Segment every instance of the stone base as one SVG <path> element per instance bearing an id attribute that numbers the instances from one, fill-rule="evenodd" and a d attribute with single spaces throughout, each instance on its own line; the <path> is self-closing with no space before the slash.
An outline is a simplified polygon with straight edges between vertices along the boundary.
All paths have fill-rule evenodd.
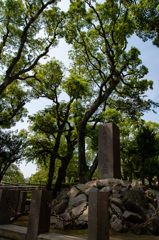
<path id="1" fill-rule="evenodd" d="M 19 226 L 8 224 L 6 225 L 0 225 L 0 240 L 4 240 L 2 239 L 8 240 L 6 239 L 12 240 L 10 239 L 17 240 L 25 240 L 26 236 L 27 228 L 25 227 Z M 71 236 L 63 235 L 51 232 L 47 232 L 49 233 L 44 233 L 39 235 L 37 238 L 37 240 L 52 240 L 50 239 L 57 240 L 85 240 L 83 239 Z"/>
<path id="2" fill-rule="evenodd" d="M 6 225 L 0 225 L 0 240 L 2 236 L 3 237 L 7 239 L 23 240 L 25 240 L 27 229 L 26 227 L 19 226 L 8 224 Z"/>

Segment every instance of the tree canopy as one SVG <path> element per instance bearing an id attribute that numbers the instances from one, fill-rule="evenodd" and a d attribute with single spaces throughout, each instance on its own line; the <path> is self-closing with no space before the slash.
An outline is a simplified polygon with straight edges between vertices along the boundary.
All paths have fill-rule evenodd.
<path id="1" fill-rule="evenodd" d="M 140 51 L 135 47 L 128 48 L 128 42 L 130 37 L 135 34 L 144 40 L 153 39 L 154 44 L 158 47 L 158 1 L 130 1 L 106 0 L 102 2 L 85 0 L 70 0 L 69 10 L 64 13 L 58 6 L 58 0 L 31 0 L 27 1 L 19 0 L 0 0 L 1 17 L 0 22 L 0 59 L 1 63 L 0 88 L 0 124 L 2 128 L 9 128 L 28 114 L 24 104 L 34 99 L 50 99 L 50 106 L 29 117 L 30 125 L 25 156 L 30 161 L 35 161 L 39 164 L 45 164 L 48 169 L 47 189 L 51 189 L 52 179 L 56 179 L 54 191 L 54 197 L 58 191 L 68 172 L 68 166 L 74 163 L 78 170 L 79 181 L 84 182 L 91 179 L 97 167 L 98 157 L 98 146 L 97 137 L 98 125 L 110 121 L 116 123 L 123 128 L 123 145 L 122 143 L 124 173 L 126 177 L 128 162 L 130 168 L 133 167 L 132 161 L 127 161 L 126 155 L 130 156 L 130 149 L 125 149 L 128 142 L 132 148 L 132 142 L 129 137 L 131 127 L 130 122 L 136 130 L 144 112 L 159 106 L 159 104 L 145 97 L 145 92 L 149 89 L 153 89 L 153 81 L 145 78 L 148 72 L 147 67 L 143 65 L 140 56 Z M 71 47 L 69 55 L 71 64 L 65 75 L 66 67 L 54 58 L 49 56 L 50 49 L 56 47 L 60 38 L 64 38 Z M 1 130 L 1 160 L 6 152 L 6 145 L 10 140 L 10 147 L 12 147 L 11 137 L 15 135 Z M 16 144 L 24 148 L 20 137 Z M 61 92 L 67 96 L 65 100 L 61 100 Z M 78 147 L 78 164 L 77 160 L 77 145 Z M 126 128 L 121 124 L 126 122 Z M 8 158 L 7 162 L 13 162 Z"/>
<path id="2" fill-rule="evenodd" d="M 0 131 L 0 182 L 3 178 L 3 177 L 10 166 L 14 163 L 18 163 L 23 159 L 24 155 L 24 151 L 26 146 L 26 142 L 27 134 L 24 130 L 22 130 L 18 133 L 8 132 L 4 132 Z"/>
<path id="3" fill-rule="evenodd" d="M 8 128 L 21 118 L 26 112 L 24 108 L 25 103 L 31 100 L 30 89 L 27 87 L 26 80 L 33 75 L 32 70 L 43 57 L 47 55 L 50 49 L 58 44 L 58 40 L 63 34 L 63 24 L 64 14 L 56 6 L 57 1 L 55 0 L 46 1 L 36 0 L 29 1 L 17 0 L 7 0 L 5 1 L 0 1 L 0 11 L 1 15 L 0 24 L 0 72 L 1 70 L 0 79 L 0 125 Z"/>

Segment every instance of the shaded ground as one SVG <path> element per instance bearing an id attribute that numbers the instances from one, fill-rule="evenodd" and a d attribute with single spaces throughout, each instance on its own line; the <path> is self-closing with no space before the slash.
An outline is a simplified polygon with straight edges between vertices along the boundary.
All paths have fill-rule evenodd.
<path id="1" fill-rule="evenodd" d="M 111 231 L 110 232 L 110 240 L 144 240 L 159 240 L 159 236 L 149 235 L 150 234 L 144 235 L 136 235 L 130 232 L 131 233 L 119 233 Z M 87 230 L 66 230 L 50 229 L 50 232 L 53 232 L 51 231 L 65 235 L 73 236 L 85 239 L 89 238 L 88 237 Z M 27 227 L 28 221 L 28 216 L 22 216 L 15 222 L 13 223 L 16 225 L 23 226 Z"/>

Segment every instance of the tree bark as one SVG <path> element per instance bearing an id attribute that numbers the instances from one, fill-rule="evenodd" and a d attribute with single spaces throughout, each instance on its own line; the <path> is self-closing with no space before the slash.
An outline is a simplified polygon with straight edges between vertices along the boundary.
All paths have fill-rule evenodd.
<path id="1" fill-rule="evenodd" d="M 47 181 L 46 188 L 47 190 L 51 190 L 51 189 L 53 178 L 54 173 L 55 169 L 55 161 L 57 157 L 58 151 L 60 144 L 61 135 L 62 135 L 60 131 L 59 132 L 57 136 L 56 141 L 53 152 L 52 152 L 50 160 L 49 169 L 48 179 Z"/>
<path id="2" fill-rule="evenodd" d="M 60 169 L 59 167 L 57 182 L 56 180 L 55 186 L 53 192 L 53 198 L 55 198 L 58 192 L 59 191 L 60 191 L 63 181 L 64 182 L 66 175 L 67 168 L 73 156 L 74 147 L 77 143 L 76 139 L 75 141 L 71 141 L 71 129 L 66 137 L 67 141 L 67 152 L 66 156 L 61 158 L 62 163 Z"/>
<path id="3" fill-rule="evenodd" d="M 88 179 L 88 167 L 86 163 L 85 152 L 85 132 L 86 126 L 89 120 L 98 108 L 103 102 L 107 100 L 110 95 L 116 87 L 119 82 L 117 81 L 111 81 L 110 86 L 102 95 L 102 91 L 103 85 L 101 87 L 98 98 L 96 99 L 92 105 L 86 112 L 79 126 L 78 133 L 78 148 L 79 166 L 79 180 L 81 183 L 85 183 Z"/>

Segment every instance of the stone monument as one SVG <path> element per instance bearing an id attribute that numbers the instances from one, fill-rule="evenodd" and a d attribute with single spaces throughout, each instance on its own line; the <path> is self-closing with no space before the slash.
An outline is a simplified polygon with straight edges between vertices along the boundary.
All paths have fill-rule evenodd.
<path id="1" fill-rule="evenodd" d="M 119 133 L 119 129 L 115 124 L 111 123 L 105 123 L 107 124 L 99 125 L 98 136 L 98 179 L 115 178 L 121 179 L 120 153 L 120 144 Z"/>

